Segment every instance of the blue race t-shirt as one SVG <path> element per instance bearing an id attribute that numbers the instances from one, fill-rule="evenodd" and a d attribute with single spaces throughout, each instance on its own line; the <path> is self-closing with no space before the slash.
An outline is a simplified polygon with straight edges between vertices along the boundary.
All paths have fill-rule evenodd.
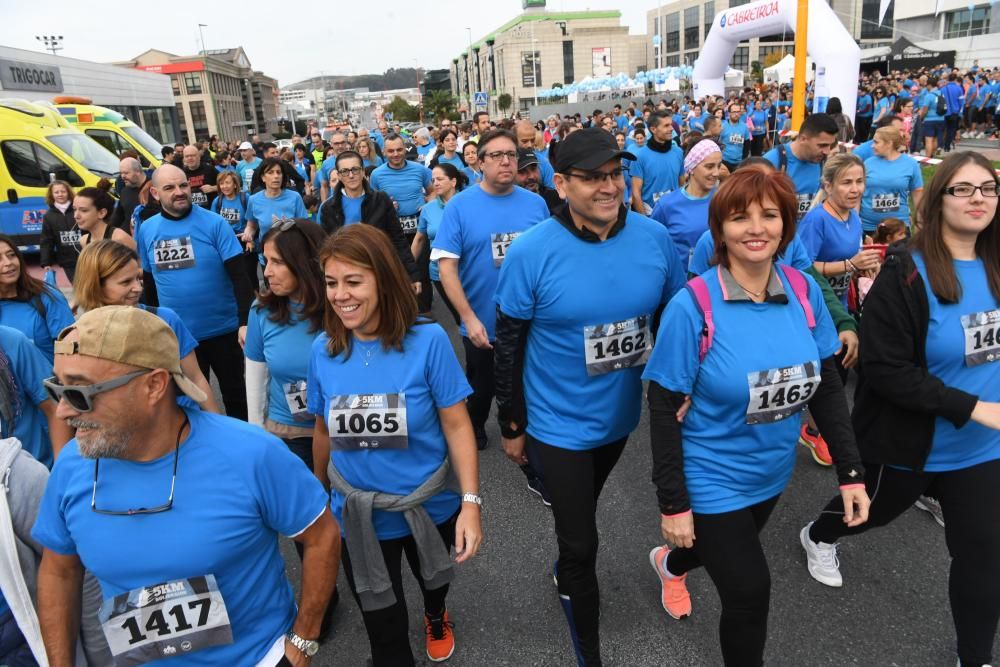
<path id="1" fill-rule="evenodd" d="M 751 140 L 751 134 L 745 123 L 741 122 L 733 123 L 728 120 L 723 122 L 720 138 L 722 145 L 722 160 L 729 163 L 739 163 L 743 158 L 744 146 L 745 142 Z"/>
<path id="2" fill-rule="evenodd" d="M 440 198 L 436 198 L 424 206 L 421 211 L 418 223 L 418 232 L 426 235 L 428 240 L 428 244 L 432 245 L 437 235 L 443 215 L 445 205 Z M 440 281 L 438 262 L 434 260 L 429 262 L 429 276 L 432 281 Z"/>
<path id="3" fill-rule="evenodd" d="M 138 307 L 156 315 L 168 325 L 174 333 L 179 345 L 179 359 L 182 360 L 197 349 L 197 342 L 187 327 L 176 313 L 170 308 L 163 306 L 152 308 L 144 304 L 137 304 Z M 180 406 L 192 409 L 202 409 L 195 401 L 182 392 L 178 392 L 177 402 Z"/>
<path id="4" fill-rule="evenodd" d="M 446 206 L 437 236 L 433 242 L 432 248 L 457 257 L 459 277 L 469 304 L 487 331 L 490 341 L 495 337 L 495 305 L 494 300 L 499 272 L 509 245 L 523 231 L 549 217 L 547 205 L 540 196 L 516 186 L 506 195 L 489 195 L 481 185 L 470 187 L 454 196 Z M 460 327 L 463 336 L 468 335 L 463 322 Z"/>
<path id="5" fill-rule="evenodd" d="M 856 116 L 863 118 L 871 118 L 874 112 L 873 105 L 873 101 L 871 96 L 868 93 L 858 96 L 856 104 Z"/>
<path id="6" fill-rule="evenodd" d="M 370 183 L 372 188 L 383 191 L 398 204 L 397 214 L 401 217 L 416 216 L 425 202 L 425 189 L 430 187 L 432 180 L 432 172 L 423 165 L 407 160 L 401 169 L 394 169 L 387 163 L 375 169 L 371 174 Z"/>
<path id="7" fill-rule="evenodd" d="M 854 147 L 851 152 L 863 162 L 874 155 L 873 146 L 874 140 L 868 140 Z"/>
<path id="8" fill-rule="evenodd" d="M 173 504 L 169 511 L 138 516 L 113 516 L 94 512 L 90 506 L 94 487 L 95 461 L 80 456 L 75 438 L 66 445 L 52 471 L 32 534 L 39 543 L 61 555 L 76 555 L 98 580 L 105 602 L 138 589 L 201 577 L 214 577 L 231 626 L 233 642 L 149 663 L 176 666 L 255 665 L 292 626 L 297 607 L 279 548 L 278 535 L 294 536 L 309 528 L 324 511 L 328 497 L 320 484 L 279 439 L 252 425 L 228 417 L 187 409 L 191 432 L 180 446 Z M 101 458 L 96 495 L 97 508 L 112 510 L 159 506 L 170 496 L 174 451 L 148 463 Z M 182 610 L 184 620 L 194 625 L 198 605 Z M 176 632 L 181 620 L 165 611 L 167 628 Z M 114 602 L 116 612 L 126 604 L 121 600 Z"/>
<path id="9" fill-rule="evenodd" d="M 653 210 L 651 217 L 665 226 L 670 235 L 683 268 L 686 272 L 697 240 L 708 230 L 708 209 L 714 190 L 703 197 L 691 197 L 686 186 L 666 195 L 659 200 Z"/>
<path id="10" fill-rule="evenodd" d="M 437 164 L 450 164 L 460 171 L 462 171 L 466 166 L 460 155 L 456 153 L 451 157 L 446 157 L 443 153 L 437 156 Z"/>
<path id="11" fill-rule="evenodd" d="M 236 166 L 236 171 L 242 181 L 242 188 L 244 192 L 250 192 L 253 176 L 253 174 L 257 167 L 259 167 L 263 160 L 259 158 L 255 158 L 251 164 L 241 160 Z"/>
<path id="12" fill-rule="evenodd" d="M 632 211 L 619 232 L 602 242 L 584 241 L 555 218 L 549 218 L 526 232 L 511 246 L 500 272 L 495 304 L 508 316 L 529 321 L 523 376 L 528 434 L 544 443 L 571 450 L 589 450 L 627 436 L 638 424 L 642 400 L 641 371 L 650 349 L 654 312 L 684 285 L 684 273 L 663 227 Z"/>
<path id="13" fill-rule="evenodd" d="M 909 227 L 910 217 L 909 201 L 910 193 L 923 187 L 923 180 L 919 163 L 909 155 L 902 154 L 892 161 L 876 155 L 865 160 L 866 183 L 861 202 L 861 217 L 865 231 L 874 231 L 881 221 L 890 217 L 899 218 Z"/>
<path id="14" fill-rule="evenodd" d="M 840 262 L 854 257 L 860 249 L 863 242 L 863 232 L 860 218 L 855 210 L 850 210 L 846 221 L 839 219 L 829 212 L 825 206 L 818 206 L 808 212 L 799 224 L 797 235 L 801 240 L 813 262 Z M 826 276 L 834 292 L 846 308 L 848 292 L 852 274 L 848 271 L 838 274 Z"/>
<path id="15" fill-rule="evenodd" d="M 210 210 L 220 215 L 230 226 L 234 233 L 239 234 L 245 230 L 247 218 L 246 215 L 246 207 L 249 198 L 246 194 L 242 192 L 231 198 L 227 198 L 221 195 L 215 198 L 210 206 Z"/>
<path id="16" fill-rule="evenodd" d="M 796 157 L 790 143 L 783 146 L 785 155 L 787 159 L 786 172 L 795 185 L 798 204 L 798 219 L 801 220 L 808 211 L 812 201 L 820 185 L 821 175 L 821 165 L 817 162 L 808 162 L 800 160 Z M 780 149 L 776 147 L 762 156 L 767 159 L 778 169 L 781 169 Z"/>
<path id="17" fill-rule="evenodd" d="M 786 485 L 793 468 L 800 426 L 799 411 L 818 386 L 821 361 L 839 351 L 840 342 L 818 285 L 806 274 L 809 299 L 817 324 L 810 332 L 803 309 L 780 270 L 775 272 L 786 295 L 787 303 L 726 300 L 719 266 L 702 274 L 710 295 L 715 326 L 713 343 L 705 359 L 699 363 L 699 347 L 705 322 L 689 291 L 681 290 L 667 306 L 661 321 L 656 344 L 642 379 L 654 381 L 668 390 L 691 396 L 691 406 L 681 426 L 685 479 L 693 510 L 700 514 L 717 514 L 744 508 L 778 495 Z"/>
<path id="18" fill-rule="evenodd" d="M 941 303 L 931 290 L 924 259 L 920 253 L 914 252 L 913 258 L 924 284 L 929 304 L 929 319 L 925 349 L 929 373 L 939 379 L 947 386 L 967 392 L 986 402 L 1000 401 L 1000 303 L 991 292 L 983 260 L 952 260 L 960 288 L 960 300 L 953 304 Z M 1000 458 L 1000 432 L 970 420 L 958 429 L 950 421 L 939 416 L 935 418 L 932 447 L 924 469 L 928 472 L 941 472 L 962 469 Z"/>
<path id="19" fill-rule="evenodd" d="M 246 216 L 247 220 L 255 222 L 258 227 L 259 240 L 262 240 L 272 226 L 273 222 L 282 218 L 307 218 L 308 214 L 301 196 L 293 189 L 283 189 L 278 196 L 272 198 L 267 195 L 266 190 L 262 190 L 250 196 L 247 207 Z"/>
<path id="20" fill-rule="evenodd" d="M 46 285 L 42 294 L 27 301 L 11 299 L 0 299 L 0 325 L 11 327 L 23 333 L 42 353 L 51 367 L 54 359 L 54 341 L 61 331 L 74 323 L 74 317 L 64 296 L 58 290 Z"/>
<path id="21" fill-rule="evenodd" d="M 5 326 L 0 326 L 0 348 L 7 356 L 17 391 L 14 404 L 10 406 L 14 417 L 12 425 L 0 414 L 0 438 L 14 437 L 20 440 L 22 447 L 36 459 L 48 467 L 52 466 L 53 454 L 46 418 L 38 406 L 50 397 L 41 382 L 53 375 L 52 365 L 29 339 L 18 330 Z"/>
<path id="22" fill-rule="evenodd" d="M 332 358 L 327 351 L 327 335 L 321 334 L 313 341 L 307 382 L 309 411 L 318 418 L 325 420 L 331 437 L 331 461 L 347 482 L 356 489 L 408 495 L 429 478 L 441 465 L 448 455 L 448 447 L 441 426 L 438 410 L 458 404 L 472 393 L 446 333 L 437 323 L 421 322 L 411 327 L 403 342 L 403 350 L 383 349 L 379 341 L 363 342 L 353 339 L 351 357 L 345 358 L 344 352 Z M 379 540 L 395 539 L 409 535 L 411 531 L 402 513 L 376 510 L 371 514 Z M 458 510 L 460 499 L 454 491 L 445 490 L 426 501 L 423 505 L 435 524 L 443 523 Z M 385 446 L 367 447 L 350 444 L 366 434 L 367 423 L 380 420 L 385 425 L 374 438 L 386 441 Z M 342 524 L 343 496 L 333 489 L 330 502 L 333 513 Z M 390 427 L 406 437 L 395 436 L 388 443 L 387 434 Z M 362 420 L 362 427 L 354 429 L 355 416 Z M 369 408 L 376 404 L 383 409 L 380 413 Z"/>
<path id="23" fill-rule="evenodd" d="M 362 222 L 362 215 L 361 210 L 365 197 L 364 193 L 359 197 L 355 198 L 349 197 L 344 190 L 341 197 L 341 206 L 344 217 L 344 225 L 346 225 Z"/>
<path id="24" fill-rule="evenodd" d="M 466 176 L 468 180 L 468 186 L 475 185 L 481 182 L 483 176 L 481 171 L 477 171 L 470 167 L 465 167 L 462 171 Z"/>
<path id="25" fill-rule="evenodd" d="M 927 109 L 926 114 L 923 118 L 924 122 L 939 122 L 944 120 L 944 116 L 937 112 L 938 97 L 941 97 L 941 92 L 935 89 L 926 91 L 919 97 L 919 107 Z"/>
<path id="26" fill-rule="evenodd" d="M 159 303 L 173 309 L 177 313 L 196 339 L 200 341 L 234 331 L 238 328 L 238 311 L 232 283 L 224 266 L 225 261 L 242 254 L 242 249 L 231 229 L 221 216 L 199 207 L 193 207 L 188 215 L 179 220 L 167 219 L 160 213 L 146 221 L 139 230 L 136 240 L 143 271 L 152 273 L 156 286 Z"/>
<path id="27" fill-rule="evenodd" d="M 261 308 L 255 300 L 249 314 L 244 352 L 247 359 L 266 364 L 269 372 L 267 418 L 284 425 L 311 428 L 315 420 L 307 409 L 305 384 L 308 374 L 310 350 L 318 332 L 310 332 L 311 322 L 301 317 L 301 304 L 290 304 L 291 317 L 288 324 L 278 324 L 270 319 L 270 310 Z"/>
<path id="28" fill-rule="evenodd" d="M 659 152 L 654 150 L 647 145 L 635 152 L 636 160 L 632 162 L 631 169 L 632 177 L 642 179 L 641 197 L 643 202 L 652 209 L 661 197 L 679 188 L 678 180 L 683 170 L 683 151 L 671 141 L 669 150 L 665 152 Z"/>
<path id="29" fill-rule="evenodd" d="M 700 275 L 710 268 L 711 259 L 714 253 L 714 243 L 710 231 L 705 231 L 697 242 L 693 250 L 688 268 L 689 275 Z M 801 271 L 805 271 L 814 265 L 797 233 L 786 248 L 784 253 L 775 258 L 777 263 L 791 266 Z"/>
<path id="30" fill-rule="evenodd" d="M 547 188 L 555 188 L 554 179 L 554 169 L 551 165 L 548 155 L 548 151 L 539 151 L 534 151 L 538 163 L 541 181 Z"/>

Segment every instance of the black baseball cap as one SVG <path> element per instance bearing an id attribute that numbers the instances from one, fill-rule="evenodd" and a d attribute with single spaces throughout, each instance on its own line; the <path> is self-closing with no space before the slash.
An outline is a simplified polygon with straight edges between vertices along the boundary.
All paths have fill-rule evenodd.
<path id="1" fill-rule="evenodd" d="M 588 128 L 575 131 L 559 142 L 557 155 L 554 170 L 559 173 L 565 173 L 572 168 L 588 171 L 594 170 L 609 161 L 615 159 L 623 159 L 636 160 L 635 155 L 619 148 L 615 137 L 604 129 L 598 128 Z"/>
<path id="2" fill-rule="evenodd" d="M 520 171 L 534 165 L 538 165 L 538 159 L 533 150 L 522 148 L 518 148 L 518 157 L 517 170 Z"/>

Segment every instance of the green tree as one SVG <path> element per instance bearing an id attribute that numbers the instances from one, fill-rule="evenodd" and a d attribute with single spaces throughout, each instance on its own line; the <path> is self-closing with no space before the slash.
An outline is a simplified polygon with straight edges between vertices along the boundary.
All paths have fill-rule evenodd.
<path id="1" fill-rule="evenodd" d="M 415 121 L 419 120 L 419 111 L 416 107 L 412 106 L 400 96 L 395 96 L 391 102 L 384 107 L 384 111 L 392 113 L 393 120 L 402 122 L 409 121 Z"/>
<path id="2" fill-rule="evenodd" d="M 457 105 L 457 100 L 449 91 L 439 90 L 432 91 L 423 97 L 423 106 L 426 113 L 439 120 L 443 118 L 448 117 L 454 112 Z"/>
<path id="3" fill-rule="evenodd" d="M 507 93 L 501 93 L 497 99 L 497 103 L 500 110 L 502 114 L 506 116 L 508 110 L 511 108 L 513 100 L 511 95 Z"/>

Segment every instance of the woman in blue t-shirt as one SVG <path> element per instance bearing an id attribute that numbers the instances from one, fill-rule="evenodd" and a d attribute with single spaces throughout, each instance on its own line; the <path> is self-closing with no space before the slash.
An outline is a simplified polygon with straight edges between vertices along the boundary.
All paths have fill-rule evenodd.
<path id="1" fill-rule="evenodd" d="M 671 345 L 655 345 L 643 376 L 649 383 L 653 477 L 656 485 L 662 537 L 675 547 L 658 546 L 650 552 L 650 561 L 661 582 L 663 607 L 677 619 L 692 614 L 685 578 L 690 571 L 703 565 L 718 590 L 722 605 L 721 652 L 726 665 L 759 665 L 763 663 L 771 580 L 759 534 L 774 509 L 793 471 L 800 410 L 809 404 L 833 445 L 841 489 L 841 508 L 852 526 L 866 520 L 868 499 L 860 480 L 862 472 L 851 428 L 846 398 L 832 357 L 841 345 L 817 285 L 807 275 L 773 262 L 794 237 L 798 206 L 794 186 L 784 173 L 741 168 L 719 187 L 709 207 L 709 223 L 718 264 L 670 301 L 661 320 L 658 339 L 670 339 Z"/>
<path id="2" fill-rule="evenodd" d="M 923 192 L 923 179 L 919 163 L 912 157 L 901 152 L 906 146 L 906 140 L 898 128 L 890 126 L 877 129 L 872 144 L 873 156 L 865 160 L 866 182 L 865 193 L 861 201 L 861 218 L 864 229 L 869 233 L 875 230 L 879 222 L 889 217 L 901 219 L 909 228 L 911 221 L 909 198 L 913 197 L 913 209 L 918 211 Z"/>
<path id="3" fill-rule="evenodd" d="M 418 222 L 418 228 L 411 245 L 411 252 L 414 258 L 419 257 L 424 248 L 433 242 L 441 222 L 445 205 L 455 194 L 466 186 L 468 182 L 466 176 L 451 164 L 443 163 L 435 166 L 432 171 L 432 189 L 436 198 L 422 208 Z M 456 324 L 460 324 L 461 319 L 446 293 L 440 280 L 437 260 L 432 260 L 429 265 L 429 276 L 436 290 L 455 320 Z"/>
<path id="4" fill-rule="evenodd" d="M 462 156 L 467 166 L 461 170 L 470 185 L 475 185 L 482 181 L 482 167 L 479 161 L 478 154 L 478 146 L 476 143 L 469 141 L 462 147 Z"/>
<path id="5" fill-rule="evenodd" d="M 376 152 L 374 140 L 366 139 L 360 139 L 355 146 L 355 150 L 362 158 L 363 166 L 366 170 L 369 168 L 376 168 L 384 164 L 384 159 Z"/>
<path id="6" fill-rule="evenodd" d="M 432 168 L 442 163 L 453 165 L 457 169 L 462 170 L 466 165 L 461 152 L 458 151 L 457 134 L 453 129 L 448 128 L 441 130 L 438 140 L 438 147 L 434 156 L 427 165 Z"/>
<path id="7" fill-rule="evenodd" d="M 924 585 L 939 587 L 947 575 L 960 666 L 991 664 L 1000 612 L 1000 301 L 1000 218 L 998 214 L 998 180 L 990 161 L 976 152 L 957 152 L 943 159 L 932 179 L 921 210 L 921 225 L 908 247 L 894 246 L 866 298 L 861 340 L 861 368 L 864 379 L 856 393 L 853 421 L 866 471 L 865 481 L 872 500 L 869 523 L 858 526 L 845 524 L 838 501 L 833 501 L 800 533 L 811 577 L 831 587 L 843 585 L 836 548 L 839 538 L 891 523 L 924 494 L 936 495 L 942 511 L 951 572 L 927 572 Z"/>
<path id="8" fill-rule="evenodd" d="M 12 238 L 0 233 L 0 324 L 16 329 L 25 335 L 42 353 L 51 365 L 54 357 L 54 340 L 62 329 L 72 324 L 74 319 L 66 299 L 58 289 L 30 275 L 27 270 L 23 255 Z"/>
<path id="9" fill-rule="evenodd" d="M 328 300 L 323 333 L 313 343 L 307 386 L 309 412 L 316 417 L 313 446 L 315 472 L 326 487 L 332 487 L 331 506 L 344 534 L 343 562 L 347 579 L 360 604 L 375 667 L 415 664 L 409 643 L 407 610 L 403 596 L 401 558 L 404 552 L 423 595 L 427 656 L 436 663 L 452 656 L 455 642 L 445 600 L 453 573 L 450 550 L 454 544 L 457 564 L 465 562 L 477 552 L 481 539 L 478 457 L 472 425 L 464 401 L 472 393 L 446 333 L 437 323 L 418 319 L 417 304 L 408 275 L 386 234 L 369 225 L 348 225 L 327 239 L 320 252 Z M 448 485 L 449 467 L 457 480 L 457 493 Z"/>
<path id="10" fill-rule="evenodd" d="M 273 221 L 283 218 L 306 218 L 308 214 L 301 196 L 296 190 L 285 187 L 284 173 L 280 158 L 266 158 L 258 168 L 264 189 L 250 196 L 246 213 L 247 222 L 246 230 L 252 238 L 263 238 L 267 233 Z"/>
<path id="11" fill-rule="evenodd" d="M 138 307 L 153 313 L 169 325 L 178 340 L 181 369 L 188 378 L 206 394 L 206 401 L 198 406 L 209 412 L 223 414 L 215 399 L 215 394 L 200 368 L 195 352 L 198 343 L 173 309 L 162 306 L 154 308 L 138 303 L 143 290 L 142 271 L 137 252 L 112 240 L 99 240 L 89 245 L 80 253 L 74 285 L 74 297 L 80 308 L 87 311 L 111 305 L 118 305 Z M 198 404 L 181 393 L 177 402 L 193 408 Z"/>
<path id="12" fill-rule="evenodd" d="M 304 144 L 300 143 L 294 145 L 294 155 L 292 161 L 292 166 L 303 179 L 305 184 L 304 187 L 305 194 L 311 194 L 312 183 L 315 173 L 315 165 L 311 157 Z"/>

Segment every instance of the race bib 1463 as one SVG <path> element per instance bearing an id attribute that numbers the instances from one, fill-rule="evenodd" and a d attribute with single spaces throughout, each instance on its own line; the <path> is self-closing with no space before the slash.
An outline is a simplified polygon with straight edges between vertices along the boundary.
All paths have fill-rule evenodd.
<path id="1" fill-rule="evenodd" d="M 800 411 L 814 394 L 821 380 L 817 362 L 808 362 L 802 365 L 751 372 L 747 374 L 749 390 L 749 401 L 746 412 L 746 423 L 750 425 L 772 423 L 786 418 Z"/>

